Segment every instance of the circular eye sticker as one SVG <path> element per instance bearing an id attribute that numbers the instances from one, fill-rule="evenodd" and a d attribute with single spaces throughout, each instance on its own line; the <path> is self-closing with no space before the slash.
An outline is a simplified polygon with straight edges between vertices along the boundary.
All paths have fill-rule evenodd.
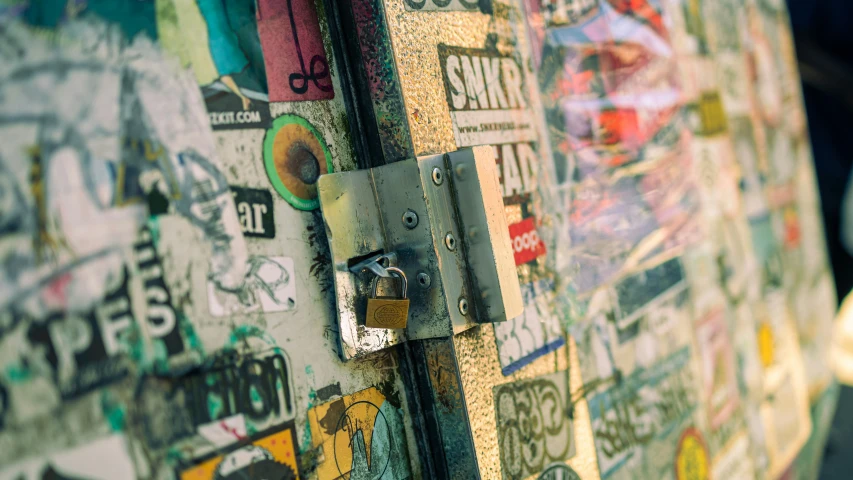
<path id="1" fill-rule="evenodd" d="M 333 172 L 333 166 L 328 148 L 319 132 L 305 118 L 288 114 L 274 119 L 272 128 L 265 135 L 263 152 L 266 171 L 275 190 L 289 203 L 294 207 L 301 210 L 313 210 L 319 207 L 319 203 L 316 183 L 322 174 Z"/>

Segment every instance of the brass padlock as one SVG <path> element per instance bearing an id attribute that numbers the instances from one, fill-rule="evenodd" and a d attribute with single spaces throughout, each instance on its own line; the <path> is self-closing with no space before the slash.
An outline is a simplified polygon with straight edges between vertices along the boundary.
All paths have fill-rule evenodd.
<path id="1" fill-rule="evenodd" d="M 376 297 L 379 277 L 375 277 L 372 283 L 372 290 L 371 297 L 368 298 L 366 320 L 366 326 L 370 328 L 399 329 L 405 328 L 407 324 L 409 304 L 407 297 L 407 280 L 403 271 L 395 267 L 389 267 L 386 270 L 395 276 L 399 277 L 401 281 L 401 298 L 387 297 Z"/>

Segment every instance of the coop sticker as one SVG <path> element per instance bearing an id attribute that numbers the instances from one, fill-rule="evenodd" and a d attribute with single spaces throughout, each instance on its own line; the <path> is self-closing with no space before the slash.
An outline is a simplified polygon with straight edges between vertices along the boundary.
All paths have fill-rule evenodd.
<path id="1" fill-rule="evenodd" d="M 509 226 L 509 230 L 512 244 L 515 262 L 517 266 L 525 264 L 546 253 L 546 249 L 545 245 L 541 240 L 535 227 L 534 218 L 530 217 L 518 223 Z"/>
<path id="2" fill-rule="evenodd" d="M 676 456 L 676 480 L 708 480 L 710 477 L 710 463 L 707 450 L 704 442 L 701 436 L 697 430 L 693 428 L 689 428 L 682 434 L 679 444 Z"/>

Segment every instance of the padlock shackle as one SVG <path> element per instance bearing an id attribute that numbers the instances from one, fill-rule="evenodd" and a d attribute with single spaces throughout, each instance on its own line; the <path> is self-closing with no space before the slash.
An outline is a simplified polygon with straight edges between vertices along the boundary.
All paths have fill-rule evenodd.
<path id="1" fill-rule="evenodd" d="M 407 278 L 404 272 L 400 269 L 396 267 L 387 267 L 386 271 L 392 275 L 397 277 L 401 279 L 402 286 L 401 291 L 401 299 L 407 299 L 407 291 L 408 285 Z M 374 298 L 377 298 L 377 292 L 379 276 L 375 276 L 372 283 L 372 292 L 371 296 Z"/>

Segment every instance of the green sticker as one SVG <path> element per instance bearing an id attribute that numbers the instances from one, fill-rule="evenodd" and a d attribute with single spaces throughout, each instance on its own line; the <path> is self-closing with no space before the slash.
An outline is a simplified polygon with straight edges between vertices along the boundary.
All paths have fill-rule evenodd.
<path id="1" fill-rule="evenodd" d="M 301 210 L 313 210 L 319 207 L 319 202 L 316 183 L 321 175 L 333 172 L 333 166 L 328 148 L 320 133 L 305 119 L 295 115 L 287 114 L 274 119 L 272 128 L 268 131 L 264 140 L 264 161 L 266 171 L 275 190 L 292 206 Z"/>

